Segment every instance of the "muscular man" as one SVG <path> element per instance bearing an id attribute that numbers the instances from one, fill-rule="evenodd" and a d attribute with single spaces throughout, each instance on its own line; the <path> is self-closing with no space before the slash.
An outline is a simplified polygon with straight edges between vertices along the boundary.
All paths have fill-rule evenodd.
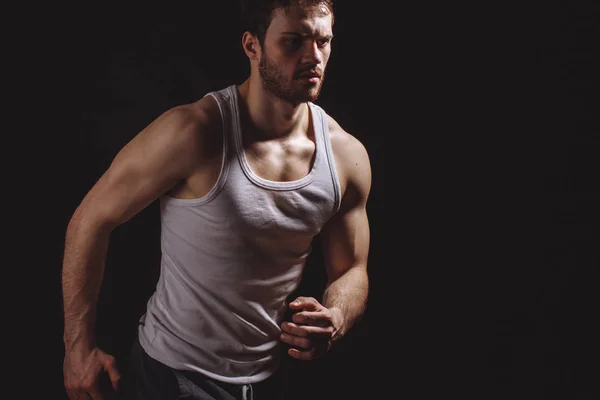
<path id="1" fill-rule="evenodd" d="M 161 271 L 156 290 L 148 302 L 131 355 L 137 397 L 145 399 L 203 399 L 282 398 L 278 375 L 283 346 L 290 357 L 308 361 L 322 356 L 349 330 L 365 310 L 368 291 L 367 260 L 370 236 L 366 206 L 371 184 L 370 162 L 365 147 L 314 102 L 320 93 L 332 45 L 333 11 L 331 0 L 251 1 L 245 11 L 249 21 L 241 44 L 252 69 L 246 81 L 206 94 L 201 100 L 169 109 L 127 143 L 76 209 L 67 229 L 63 269 L 64 325 L 64 381 L 70 399 L 106 399 L 99 386 L 100 377 L 106 372 L 116 391 L 121 377 L 113 357 L 98 348 L 95 339 L 95 311 L 111 232 L 158 198 L 161 218 Z M 311 297 L 299 297 L 288 303 L 288 296 L 298 287 L 313 238 L 318 235 L 322 242 L 328 280 L 321 301 Z M 283 318 L 289 306 L 295 312 L 290 321 Z"/>

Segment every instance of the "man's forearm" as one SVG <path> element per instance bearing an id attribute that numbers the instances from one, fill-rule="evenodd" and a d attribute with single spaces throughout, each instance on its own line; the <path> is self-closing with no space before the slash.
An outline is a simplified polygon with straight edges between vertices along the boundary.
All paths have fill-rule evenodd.
<path id="1" fill-rule="evenodd" d="M 341 325 L 333 338 L 334 341 L 340 340 L 365 312 L 369 286 L 368 276 L 364 268 L 355 267 L 349 270 L 327 286 L 323 295 L 323 305 L 329 309 L 334 310 L 334 313 L 339 313 L 340 320 Z"/>
<path id="2" fill-rule="evenodd" d="M 91 223 L 87 223 L 76 216 L 71 220 L 66 235 L 62 275 L 62 283 L 64 314 L 64 342 L 67 350 L 77 346 L 82 346 L 90 348 L 95 346 L 95 336 L 96 304 L 102 281 L 110 231 Z"/>

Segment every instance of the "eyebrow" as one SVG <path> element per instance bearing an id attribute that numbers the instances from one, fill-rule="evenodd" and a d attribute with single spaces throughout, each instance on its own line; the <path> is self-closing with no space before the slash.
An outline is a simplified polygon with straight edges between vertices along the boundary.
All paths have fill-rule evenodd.
<path id="1" fill-rule="evenodd" d="M 305 38 L 315 36 L 311 34 L 303 34 L 296 32 L 283 32 L 280 34 L 285 35 L 289 35 L 294 36 L 301 37 Z M 333 34 L 329 35 L 320 36 L 323 38 L 330 39 L 334 38 L 333 37 Z"/>

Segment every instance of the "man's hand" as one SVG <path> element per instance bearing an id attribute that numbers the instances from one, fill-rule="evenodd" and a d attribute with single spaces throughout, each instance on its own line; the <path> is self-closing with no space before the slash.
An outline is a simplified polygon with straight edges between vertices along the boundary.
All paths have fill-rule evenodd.
<path id="1" fill-rule="evenodd" d="M 114 357 L 105 353 L 99 349 L 96 348 L 90 351 L 75 350 L 67 351 L 65 356 L 63 368 L 64 376 L 64 384 L 70 400 L 82 399 L 105 400 L 109 398 L 107 393 L 103 393 L 100 383 L 101 373 L 107 372 L 113 388 L 117 392 L 120 375 Z"/>
<path id="2" fill-rule="evenodd" d="M 300 360 L 313 360 L 326 354 L 343 323 L 343 318 L 339 310 L 326 308 L 312 297 L 298 297 L 289 304 L 290 308 L 295 311 L 292 317 L 292 322 L 286 321 L 282 323 L 281 328 L 283 332 L 280 337 L 282 341 L 292 346 L 302 349 L 290 348 L 287 353 L 293 357 Z"/>

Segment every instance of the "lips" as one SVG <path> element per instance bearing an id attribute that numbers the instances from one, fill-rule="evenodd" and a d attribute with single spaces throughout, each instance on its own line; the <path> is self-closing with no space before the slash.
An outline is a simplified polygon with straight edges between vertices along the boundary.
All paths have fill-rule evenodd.
<path id="1" fill-rule="evenodd" d="M 301 78 L 307 79 L 316 78 L 320 78 L 321 76 L 320 74 L 316 73 L 305 73 L 298 76 Z"/>

